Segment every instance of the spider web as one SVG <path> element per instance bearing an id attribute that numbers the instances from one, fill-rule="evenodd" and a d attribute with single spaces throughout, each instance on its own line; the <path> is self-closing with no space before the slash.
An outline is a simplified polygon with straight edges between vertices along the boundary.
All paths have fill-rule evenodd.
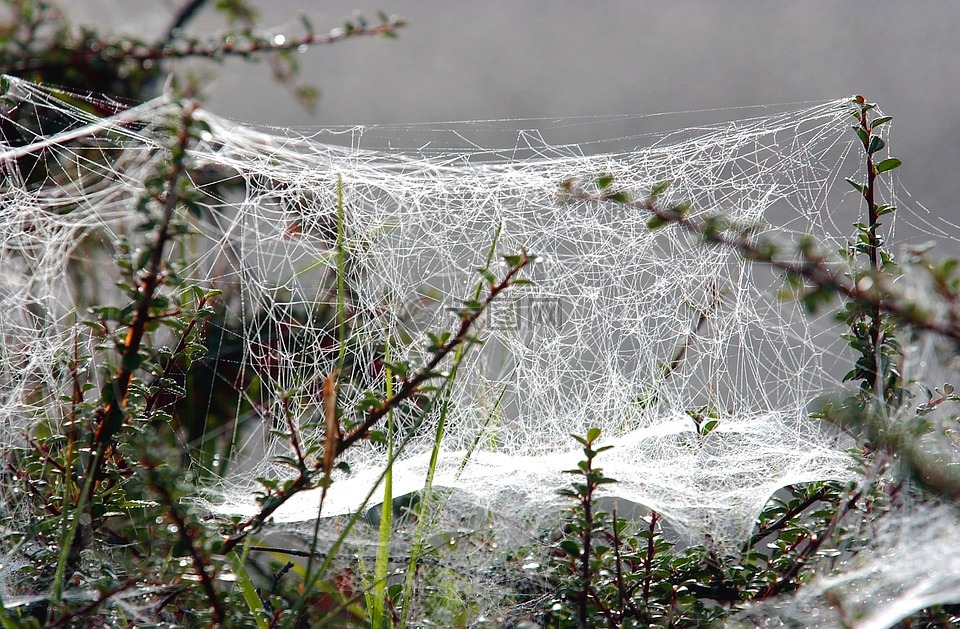
<path id="1" fill-rule="evenodd" d="M 519 287 L 493 306 L 476 331 L 484 343 L 468 351 L 448 394 L 434 484 L 514 522 L 552 512 L 582 454 L 569 436 L 597 426 L 612 449 L 599 460 L 606 474 L 619 480 L 606 493 L 660 512 L 685 539 L 733 551 L 749 536 L 760 510 L 776 490 L 790 484 L 852 477 L 846 437 L 808 416 L 821 398 L 837 392 L 846 357 L 829 322 L 806 317 L 795 303 L 775 298 L 777 279 L 725 249 L 706 247 L 675 227 L 648 230 L 645 217 L 624 205 L 573 200 L 562 194 L 562 183 L 612 176 L 617 187 L 640 194 L 669 179 L 663 203 L 691 201 L 693 216 L 721 214 L 736 222 L 775 224 L 778 238 L 812 233 L 828 249 L 841 249 L 861 209 L 841 179 L 862 169 L 843 100 L 772 112 L 670 132 L 647 132 L 648 118 L 630 118 L 638 132 L 617 139 L 617 152 L 603 142 L 550 144 L 538 133 L 521 131 L 507 150 L 480 144 L 491 123 L 461 123 L 445 128 L 352 127 L 318 131 L 248 128 L 201 110 L 195 115 L 209 128 L 190 150 L 193 183 L 206 196 L 177 252 L 184 264 L 181 275 L 204 287 L 222 289 L 221 314 L 207 330 L 208 367 L 217 391 L 199 402 L 212 414 L 228 408 L 233 421 L 207 427 L 196 441 L 227 440 L 232 450 L 230 469 L 214 486 L 197 489 L 218 513 L 253 514 L 256 478 L 286 475 L 272 457 L 291 454 L 289 440 L 270 432 L 292 417 L 306 443 L 321 443 L 322 381 L 341 363 L 335 330 L 337 212 L 342 197 L 350 337 L 345 364 L 354 384 L 341 388 L 340 404 L 352 409 L 365 388 L 382 389 L 384 343 L 394 360 L 426 363 L 428 333 L 455 329 L 454 308 L 472 295 L 492 244 L 499 253 L 534 252 L 533 285 Z M 0 203 L 0 425 L 5 442 L 15 443 L 32 423 L 55 420 L 69 382 L 62 366 L 84 329 L 78 322 L 94 303 L 120 303 L 109 261 L 117 240 L 141 221 L 135 202 L 165 154 L 169 120 L 180 110 L 166 97 L 134 106 L 95 96 L 70 94 L 10 78 L 3 112 Z M 393 467 L 395 496 L 423 489 L 441 421 L 440 408 L 397 415 L 396 438 L 404 444 Z M 388 462 L 382 445 L 362 442 L 343 455 L 352 473 L 335 478 L 323 507 L 324 517 L 365 507 Z M 317 519 L 319 492 L 303 492 L 274 514 L 277 525 Z M 947 236 L 950 228 L 918 213 L 902 212 L 919 232 Z M 446 139 L 397 150 L 424 131 Z M 40 159 L 58 163 L 56 177 L 39 168 Z M 216 474 L 220 460 L 194 462 Z M 562 122 L 590 130 L 596 120 Z M 95 381 L 98 365 L 91 360 L 86 372 Z"/>

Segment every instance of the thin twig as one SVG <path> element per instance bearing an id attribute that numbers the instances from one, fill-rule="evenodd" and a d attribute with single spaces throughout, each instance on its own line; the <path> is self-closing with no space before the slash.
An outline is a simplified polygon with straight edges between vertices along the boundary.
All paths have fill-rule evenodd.
<path id="1" fill-rule="evenodd" d="M 659 516 L 657 512 L 651 510 L 650 516 L 649 533 L 647 544 L 646 554 L 644 560 L 644 575 L 642 595 L 646 614 L 649 604 L 649 598 L 652 579 L 652 564 L 655 554 L 655 536 L 656 526 Z"/>
<path id="2" fill-rule="evenodd" d="M 133 587 L 141 581 L 137 579 L 129 579 L 121 585 L 105 592 L 95 600 L 84 606 L 59 618 L 51 624 L 48 625 L 49 629 L 69 625 L 74 619 L 83 618 L 87 618 L 101 605 L 109 599 Z"/>
<path id="3" fill-rule="evenodd" d="M 374 26 L 360 26 L 335 29 L 324 35 L 309 33 L 301 37 L 282 38 L 252 38 L 239 46 L 231 39 L 203 44 L 198 42 L 174 40 L 154 45 L 133 42 L 117 45 L 111 42 L 103 42 L 98 50 L 86 50 L 75 53 L 80 57 L 75 63 L 86 63 L 95 57 L 100 63 L 113 64 L 129 61 L 139 62 L 172 59 L 197 58 L 248 57 L 252 55 L 297 50 L 304 46 L 326 45 L 357 37 L 393 36 L 396 30 L 407 25 L 405 20 L 397 18 Z M 25 74 L 33 72 L 41 72 L 50 66 L 46 63 L 31 65 L 32 57 L 26 57 L 9 67 L 9 72 L 15 74 Z"/>

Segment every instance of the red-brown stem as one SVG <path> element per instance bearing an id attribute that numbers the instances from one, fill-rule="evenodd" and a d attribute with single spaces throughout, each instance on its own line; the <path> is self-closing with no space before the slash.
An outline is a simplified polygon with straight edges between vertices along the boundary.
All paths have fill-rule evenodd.
<path id="1" fill-rule="evenodd" d="M 184 109 L 175 151 L 179 158 L 175 159 L 166 183 L 167 192 L 164 207 L 164 213 L 157 233 L 147 271 L 141 280 L 139 303 L 128 333 L 121 359 L 121 366 L 113 379 L 105 385 L 100 397 L 107 402 L 97 412 L 99 423 L 95 431 L 92 442 L 93 453 L 85 470 L 84 481 L 88 490 L 78 492 L 76 502 L 78 508 L 92 504 L 106 451 L 114 445 L 114 437 L 123 425 L 126 401 L 133 370 L 130 366 L 138 361 L 138 354 L 145 331 L 151 318 L 149 313 L 150 303 L 157 288 L 162 283 L 162 267 L 164 248 L 171 235 L 169 227 L 179 199 L 177 192 L 178 182 L 185 169 L 183 159 L 190 136 L 190 120 L 197 107 L 195 102 Z M 74 534 L 70 542 L 74 552 L 79 552 L 82 541 L 82 535 Z"/>
<path id="2" fill-rule="evenodd" d="M 61 617 L 49 625 L 49 629 L 53 629 L 64 626 L 72 626 L 71 623 L 74 619 L 85 618 L 91 625 L 95 622 L 88 617 L 101 605 L 109 599 L 116 595 L 128 590 L 142 582 L 140 579 L 129 579 L 121 585 L 102 594 L 96 599 L 83 607 Z"/>
<path id="3" fill-rule="evenodd" d="M 765 263 L 792 276 L 804 279 L 821 288 L 830 288 L 845 298 L 866 307 L 875 308 L 919 329 L 936 333 L 960 342 L 960 321 L 940 322 L 925 315 L 912 304 L 903 302 L 894 295 L 880 295 L 839 274 L 834 273 L 826 266 L 827 259 L 808 253 L 803 261 L 797 262 L 779 259 L 764 248 L 752 243 L 746 235 L 730 235 L 726 233 L 713 231 L 708 222 L 695 220 L 666 209 L 658 207 L 652 199 L 623 203 L 626 207 L 648 213 L 667 224 L 675 224 L 687 231 L 703 238 L 705 242 L 733 249 L 749 260 Z M 609 197 L 581 192 L 571 192 L 570 196 L 575 199 L 596 202 L 610 202 Z"/>
<path id="4" fill-rule="evenodd" d="M 406 26 L 407 22 L 401 18 L 394 20 L 374 26 L 335 30 L 325 35 L 310 33 L 301 37 L 285 39 L 282 45 L 268 39 L 254 39 L 243 45 L 235 45 L 229 41 L 204 44 L 189 41 L 185 42 L 174 41 L 152 45 L 134 44 L 129 47 L 116 45 L 108 41 L 100 41 L 98 50 L 64 51 L 73 53 L 71 63 L 87 65 L 95 58 L 107 64 L 128 61 L 152 61 L 192 57 L 203 58 L 217 58 L 229 56 L 247 57 L 251 55 L 296 50 L 303 46 L 326 45 L 349 39 L 367 36 L 395 35 L 395 30 Z M 10 67 L 10 73 L 21 75 L 40 72 L 48 68 L 48 64 L 31 64 L 32 58 L 26 57 Z"/>
<path id="5" fill-rule="evenodd" d="M 759 530 L 751 537 L 746 546 L 748 548 L 753 546 L 764 538 L 786 526 L 791 520 L 799 515 L 810 506 L 824 498 L 827 488 L 822 486 L 818 491 L 810 495 L 782 515 L 778 520 Z"/>
<path id="6" fill-rule="evenodd" d="M 517 274 L 533 260 L 524 253 L 520 263 L 511 269 L 501 282 L 492 286 L 485 300 L 480 307 L 468 315 L 461 317 L 460 327 L 455 335 L 435 352 L 433 358 L 411 379 L 407 380 L 393 396 L 379 405 L 368 410 L 361 424 L 346 433 L 338 443 L 337 456 L 343 452 L 357 441 L 365 437 L 371 428 L 392 409 L 418 391 L 422 384 L 436 376 L 436 369 L 445 357 L 457 347 L 464 343 L 472 326 L 496 297 L 510 286 Z"/>
<path id="7" fill-rule="evenodd" d="M 121 428 L 126 399 L 133 370 L 129 365 L 136 364 L 141 344 L 148 324 L 152 318 L 149 311 L 154 294 L 163 280 L 163 259 L 165 246 L 172 235 L 169 228 L 179 200 L 177 186 L 185 167 L 182 159 L 176 159 L 167 180 L 167 189 L 163 213 L 146 272 L 140 281 L 140 295 L 136 311 L 124 344 L 124 350 L 121 356 L 121 366 L 111 381 L 104 386 L 110 388 L 106 392 L 107 403 L 99 413 L 100 423 L 95 432 L 93 446 L 99 450 L 108 446 L 114 434 Z M 180 155 L 184 154 L 190 138 L 190 119 L 197 107 L 196 103 L 186 106 L 177 141 L 177 150 Z"/>
<path id="8" fill-rule="evenodd" d="M 524 252 L 519 263 L 512 268 L 499 283 L 493 285 L 484 301 L 472 312 L 461 316 L 459 329 L 455 335 L 435 351 L 433 358 L 412 378 L 406 380 L 395 394 L 367 411 L 362 422 L 337 441 L 335 458 L 358 441 L 366 437 L 373 426 L 389 412 L 418 391 L 425 382 L 438 376 L 436 369 L 445 357 L 462 344 L 467 341 L 470 329 L 497 296 L 509 287 L 519 272 L 534 260 Z M 313 469 L 300 471 L 287 487 L 270 495 L 267 504 L 257 513 L 239 525 L 237 531 L 225 539 L 221 552 L 226 553 L 236 547 L 251 532 L 256 530 L 283 504 L 297 493 L 310 487 L 312 475 L 322 470 L 322 461 L 318 461 Z"/>
<path id="9" fill-rule="evenodd" d="M 644 559 L 644 565 L 643 598 L 645 610 L 649 603 L 649 596 L 652 579 L 652 564 L 655 554 L 655 533 L 656 527 L 659 517 L 657 511 L 651 511 L 649 529 L 649 535 L 647 543 L 646 555 Z"/>

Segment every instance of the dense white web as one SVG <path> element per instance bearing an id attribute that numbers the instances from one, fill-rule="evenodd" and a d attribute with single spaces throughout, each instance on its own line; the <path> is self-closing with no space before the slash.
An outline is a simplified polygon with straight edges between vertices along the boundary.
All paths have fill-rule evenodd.
<path id="1" fill-rule="evenodd" d="M 208 330 L 208 364 L 236 419 L 199 437 L 235 441 L 230 473 L 206 493 L 222 512 L 252 513 L 255 477 L 285 474 L 271 457 L 291 454 L 289 441 L 271 433 L 289 412 L 309 442 L 324 437 L 311 423 L 320 413 L 322 382 L 340 362 L 331 320 L 336 306 L 336 215 L 342 194 L 351 334 L 347 359 L 355 384 L 340 390 L 343 408 L 353 408 L 364 386 L 383 388 L 382 353 L 387 339 L 393 359 L 423 364 L 428 333 L 454 329 L 457 321 L 449 309 L 472 295 L 494 239 L 498 253 L 534 252 L 542 258 L 528 274 L 536 284 L 518 288 L 493 307 L 477 332 L 485 343 L 470 350 L 451 391 L 434 484 L 454 489 L 495 513 L 538 514 L 554 506 L 581 454 L 570 436 L 599 426 L 610 449 L 599 462 L 618 483 L 607 492 L 659 511 L 683 536 L 734 550 L 747 537 L 770 494 L 787 484 L 852 477 L 845 438 L 809 417 L 810 405 L 838 388 L 836 331 L 775 297 L 776 279 L 725 249 L 704 247 L 675 227 L 649 231 L 645 217 L 623 205 L 570 200 L 562 192 L 562 182 L 611 175 L 618 187 L 640 196 L 660 182 L 672 180 L 663 202 L 691 201 L 694 214 L 721 214 L 737 222 L 775 224 L 779 238 L 809 232 L 833 249 L 841 248 L 860 210 L 842 180 L 862 169 L 843 100 L 667 133 L 649 134 L 637 117 L 634 146 L 608 153 L 604 143 L 551 145 L 532 132 L 521 132 L 510 150 L 485 147 L 468 139 L 481 125 L 457 124 L 458 149 L 430 141 L 416 150 L 387 149 L 394 127 L 367 127 L 306 134 L 289 130 L 257 131 L 199 111 L 209 130 L 191 150 L 194 184 L 206 193 L 203 210 L 176 251 L 191 281 L 223 290 L 221 328 Z M 12 79 L 5 99 L 0 194 L 0 425 L 7 443 L 20 439 L 27 425 L 56 413 L 67 380 L 61 365 L 84 328 L 77 323 L 92 303 L 117 300 L 110 257 L 116 239 L 140 222 L 135 200 L 158 165 L 176 103 L 163 98 L 131 108 L 113 101 L 68 95 Z M 394 495 L 422 489 L 439 419 L 436 409 L 424 417 L 400 416 L 396 438 L 406 443 L 394 467 Z M 344 453 L 353 473 L 336 478 L 324 505 L 324 516 L 359 509 L 387 464 L 382 446 L 364 443 Z M 316 519 L 319 495 L 308 491 L 275 514 L 277 523 Z M 60 162 L 57 178 L 34 173 L 38 158 Z M 718 424 L 707 435 L 701 426 L 713 418 Z"/>

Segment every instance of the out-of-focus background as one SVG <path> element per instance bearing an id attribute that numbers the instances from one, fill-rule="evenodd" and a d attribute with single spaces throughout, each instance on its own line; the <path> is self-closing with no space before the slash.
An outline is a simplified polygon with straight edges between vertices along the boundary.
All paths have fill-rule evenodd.
<path id="1" fill-rule="evenodd" d="M 301 33 L 298 11 L 308 15 L 319 33 L 338 26 L 357 11 L 376 23 L 378 9 L 409 20 L 398 39 L 361 39 L 312 48 L 300 56 L 303 80 L 321 87 L 316 115 L 310 115 L 284 90 L 271 83 L 269 65 L 231 60 L 216 70 L 206 89 L 206 107 L 223 116 L 269 125 L 306 126 L 646 114 L 826 100 L 861 93 L 895 118 L 891 134 L 891 154 L 904 160 L 898 173 L 903 187 L 932 212 L 959 222 L 960 108 L 960 3 L 953 0 L 915 2 L 865 0 L 784 2 L 767 0 L 627 1 L 603 2 L 488 0 L 482 2 L 358 0 L 264 0 L 251 2 L 261 13 L 260 25 L 280 33 Z M 79 21 L 158 38 L 182 2 L 171 0 L 74 0 L 63 7 Z M 716 113 L 668 117 L 627 117 L 596 130 L 603 138 L 647 133 L 649 125 L 692 126 L 716 120 Z M 209 6 L 187 29 L 199 35 L 223 28 L 223 20 Z M 517 121 L 516 128 L 535 127 L 538 121 Z M 737 111 L 726 111 L 722 117 L 737 118 Z M 586 141 L 582 126 L 576 141 Z M 432 140 L 426 125 L 423 142 Z"/>

